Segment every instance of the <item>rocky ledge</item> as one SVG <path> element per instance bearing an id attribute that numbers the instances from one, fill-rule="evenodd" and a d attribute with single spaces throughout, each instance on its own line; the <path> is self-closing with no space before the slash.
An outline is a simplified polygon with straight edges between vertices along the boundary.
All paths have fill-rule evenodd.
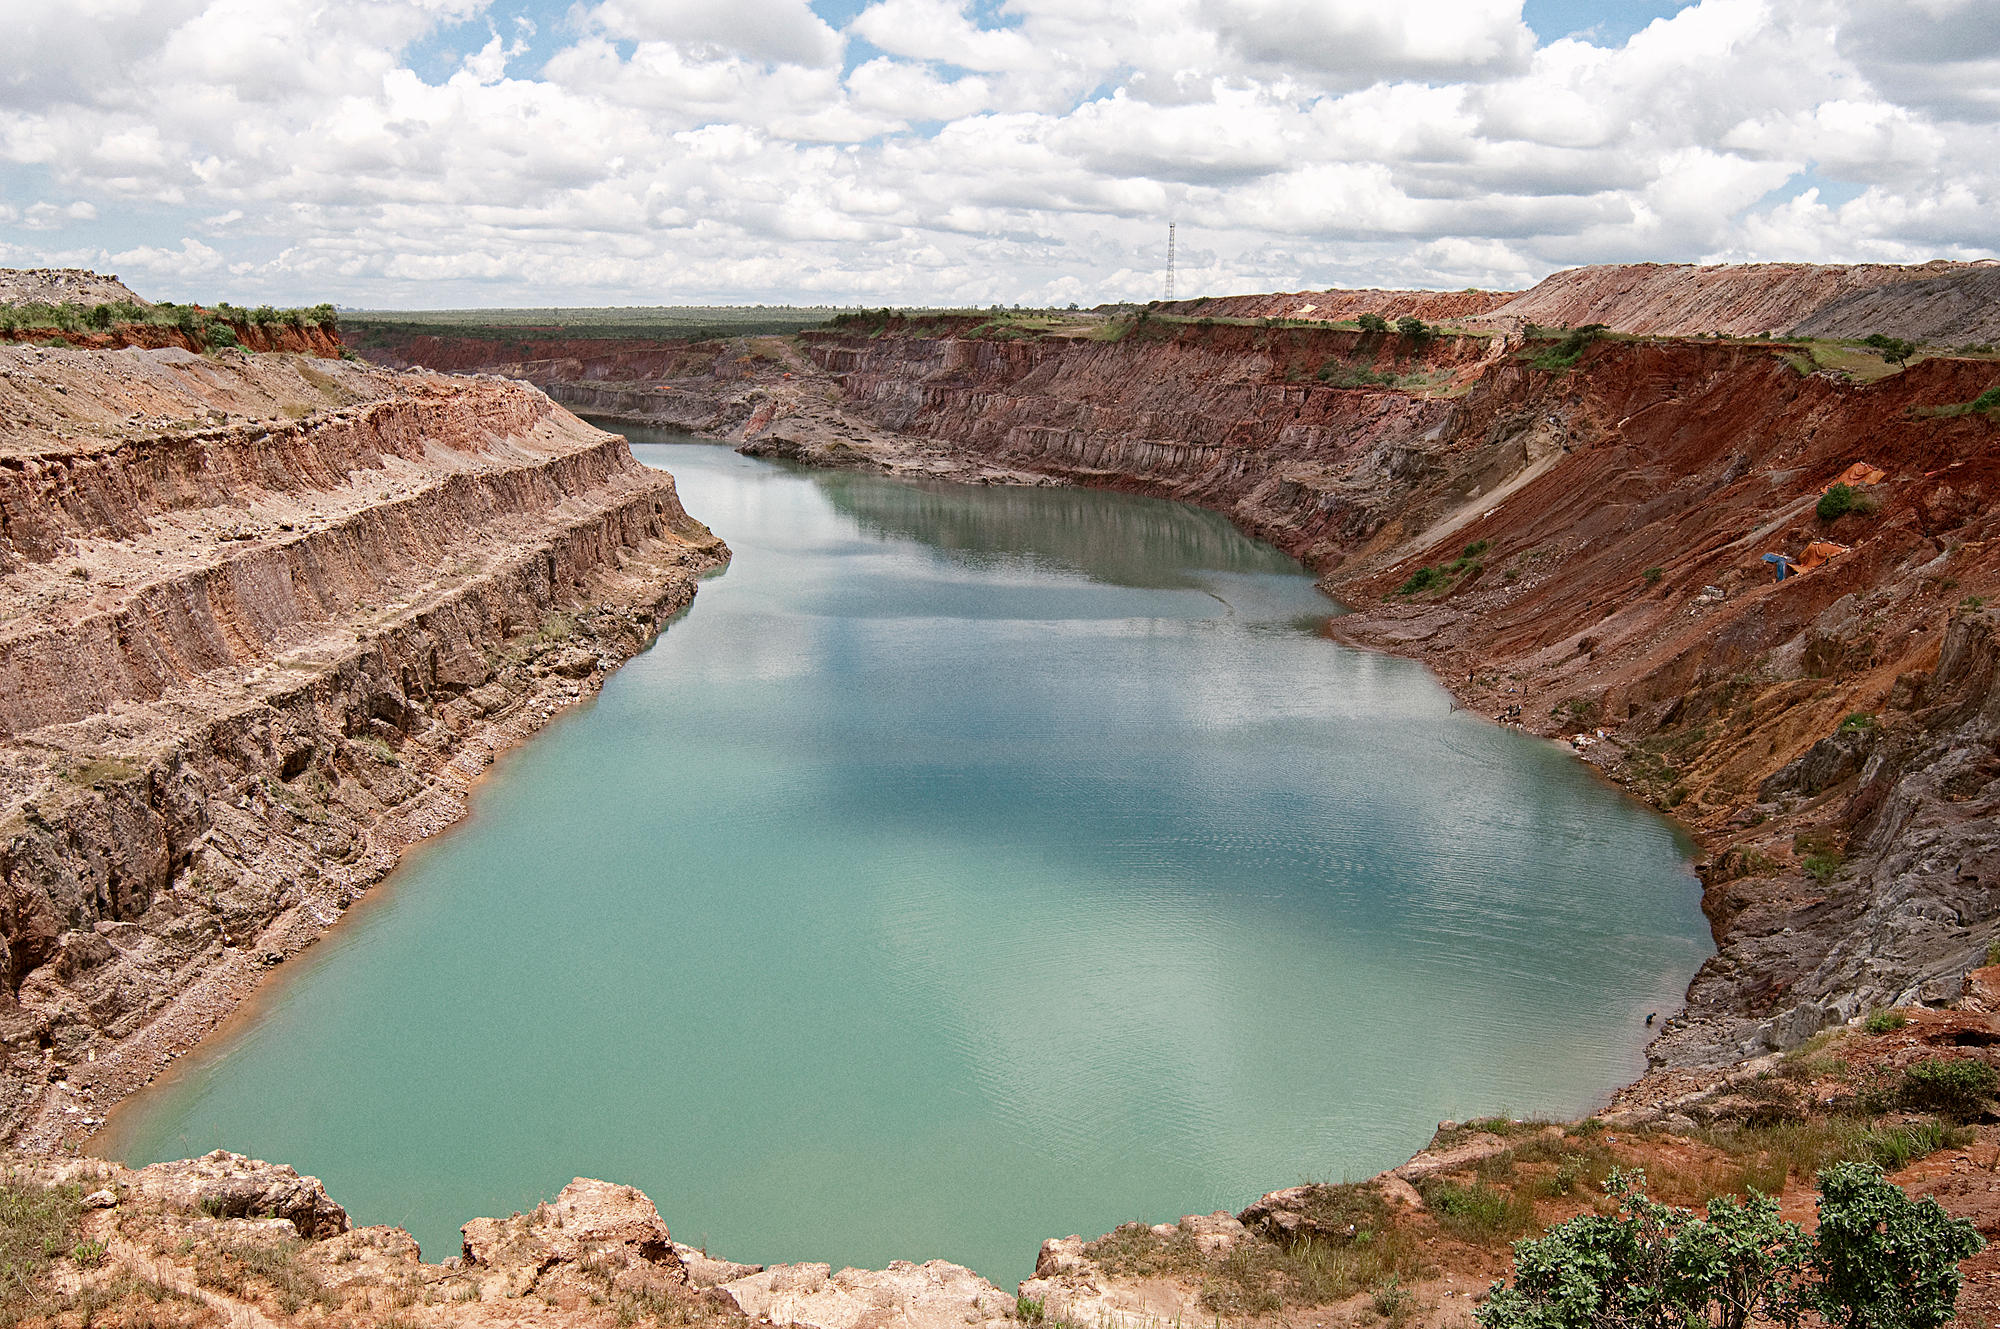
<path id="1" fill-rule="evenodd" d="M 524 383 L 394 371 L 303 355 L 0 348 L 0 1138 L 32 1152 L 88 1135 L 112 1103 L 153 1077 L 229 1013 L 266 972 L 320 936 L 416 842 L 450 824 L 494 754 L 532 732 L 655 636 L 728 550 L 680 507 L 671 476 L 637 465 L 623 440 L 588 426 Z"/>

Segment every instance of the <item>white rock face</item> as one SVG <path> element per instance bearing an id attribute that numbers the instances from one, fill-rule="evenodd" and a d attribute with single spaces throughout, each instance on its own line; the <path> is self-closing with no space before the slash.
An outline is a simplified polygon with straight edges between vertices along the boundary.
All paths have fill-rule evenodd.
<path id="1" fill-rule="evenodd" d="M 967 1268 L 936 1259 L 921 1265 L 895 1260 L 884 1271 L 844 1269 L 832 1274 L 826 1264 L 779 1265 L 719 1286 L 750 1317 L 767 1316 L 774 1324 L 809 1326 L 813 1329 L 1013 1329 L 1014 1298 Z"/>

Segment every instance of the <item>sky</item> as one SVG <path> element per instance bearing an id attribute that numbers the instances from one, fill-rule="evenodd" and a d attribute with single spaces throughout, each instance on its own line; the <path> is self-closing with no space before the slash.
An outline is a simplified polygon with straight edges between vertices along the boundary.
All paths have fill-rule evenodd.
<path id="1" fill-rule="evenodd" d="M 18 0 L 11 0 L 0 48 L 0 266 L 93 266 L 158 299 L 390 308 L 711 303 L 1089 305 L 1161 295 L 1168 221 L 1178 224 L 1178 294 L 1187 295 L 1355 286 L 1519 288 L 1567 265 L 1623 261 L 1923 261 L 2000 255 L 2000 0 L 1144 0 Z"/>

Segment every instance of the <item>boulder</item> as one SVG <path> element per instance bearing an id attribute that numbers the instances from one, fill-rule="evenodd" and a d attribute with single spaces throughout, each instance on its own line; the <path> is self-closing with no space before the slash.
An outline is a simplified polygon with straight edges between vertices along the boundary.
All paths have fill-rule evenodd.
<path id="1" fill-rule="evenodd" d="M 550 1281 L 573 1281 L 587 1262 L 592 1275 L 622 1291 L 686 1289 L 690 1278 L 653 1203 L 636 1188 L 580 1178 L 567 1185 L 553 1202 L 540 1204 L 533 1212 L 504 1219 L 478 1218 L 462 1226 L 463 1264 L 470 1271 L 497 1276 L 503 1285 L 502 1295 L 515 1296 L 542 1289 Z"/>
<path id="2" fill-rule="evenodd" d="M 766 1317 L 774 1324 L 810 1326 L 819 1329 L 1013 1329 L 1015 1299 L 968 1269 L 938 1259 L 921 1265 L 894 1260 L 882 1271 L 847 1268 L 832 1274 L 826 1264 L 779 1265 L 720 1286 L 719 1291 L 751 1318 Z"/>
<path id="3" fill-rule="evenodd" d="M 272 1164 L 220 1150 L 198 1158 L 157 1164 L 138 1171 L 132 1187 L 139 1195 L 169 1204 L 198 1210 L 214 1218 L 279 1218 L 289 1220 L 303 1239 L 316 1240 L 346 1232 L 352 1226 L 345 1210 L 329 1198 L 319 1178 L 299 1175 L 290 1165 Z"/>

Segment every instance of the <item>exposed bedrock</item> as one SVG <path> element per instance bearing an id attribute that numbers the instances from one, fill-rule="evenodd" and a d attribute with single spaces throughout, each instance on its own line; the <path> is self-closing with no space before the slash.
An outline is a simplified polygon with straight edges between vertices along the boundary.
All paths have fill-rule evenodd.
<path id="1" fill-rule="evenodd" d="M 2000 588 L 2000 547 L 1992 554 L 1995 416 L 1966 409 L 2000 378 L 1993 360 L 1937 355 L 1869 384 L 1818 371 L 1809 353 L 1782 343 L 1667 338 L 1595 341 L 1566 370 L 1533 363 L 1553 345 L 1501 334 L 1415 338 L 1311 327 L 1147 321 L 1036 332 L 974 316 L 904 315 L 846 330 L 648 351 L 674 378 L 594 377 L 611 352 L 534 363 L 583 408 L 737 440 L 760 456 L 986 482 L 1094 484 L 1203 504 L 1309 562 L 1356 612 L 1332 629 L 1348 641 L 1424 658 L 1467 704 L 1541 734 L 1581 735 L 1586 758 L 1686 824 L 1701 840 L 1705 901 L 1720 947 L 1654 1051 L 1666 1065 L 1716 1065 L 1793 1042 L 1860 1006 L 1948 992 L 1996 932 L 1984 909 L 1909 883 L 1937 875 L 1895 855 L 1924 837 L 1918 820 L 1884 832 L 1871 816 L 1883 771 L 1869 762 L 1941 723 L 1919 700 L 1952 616 Z M 1986 266 L 1701 268 L 1637 264 L 1562 273 L 1514 300 L 1540 320 L 1734 328 L 1795 322 L 1874 292 L 1932 312 L 1992 276 Z M 1814 512 L 1820 492 L 1860 460 L 1887 472 L 1856 513 L 1822 521 Z M 1821 568 L 1778 584 L 1761 558 L 1823 540 L 1851 548 Z M 1825 741 L 1794 777 L 1777 777 Z"/>
<path id="2" fill-rule="evenodd" d="M 650 641 L 728 551 L 681 508 L 670 477 L 636 464 L 622 440 L 585 425 L 522 383 L 389 372 L 336 361 L 268 355 L 0 350 L 0 1056 L 0 1133 L 31 1149 L 86 1131 L 110 1103 L 145 1081 L 228 1012 L 266 968 L 317 937 L 413 843 L 459 816 L 464 790 L 492 758 Z"/>
<path id="3" fill-rule="evenodd" d="M 1540 733 L 1582 734 L 1591 759 L 1696 830 L 1719 952 L 1654 1052 L 1667 1065 L 1717 1065 L 1799 1041 L 1825 1024 L 1898 998 L 1949 998 L 1997 930 L 1985 868 L 1990 805 L 1978 735 L 1926 700 L 1946 685 L 1930 676 L 1942 642 L 1980 629 L 1964 609 L 1995 588 L 1993 422 L 1962 407 L 2000 379 L 1992 362 L 1937 358 L 1867 386 L 1803 371 L 1785 347 L 1681 341 L 1596 342 L 1569 372 L 1538 369 L 1500 340 L 1446 337 L 1417 348 L 1386 338 L 1307 329 L 1173 326 L 1116 341 L 809 335 L 810 354 L 843 388 L 849 413 L 908 444 L 852 446 L 780 414 L 751 434 L 747 449 L 816 462 L 939 471 L 940 460 L 1146 492 L 1207 505 L 1309 561 L 1356 611 L 1333 629 L 1345 639 L 1425 657 L 1464 700 Z M 1859 513 L 1824 522 L 1813 510 L 1821 490 L 1858 459 L 1887 470 Z M 1760 555 L 1822 539 L 1852 547 L 1822 568 L 1777 584 Z M 1424 379 L 1417 389 L 1325 386 L 1327 364 Z M 1948 796 L 1925 771 L 1953 752 L 1958 784 Z M 1398 594 L 1424 566 L 1432 580 Z"/>

